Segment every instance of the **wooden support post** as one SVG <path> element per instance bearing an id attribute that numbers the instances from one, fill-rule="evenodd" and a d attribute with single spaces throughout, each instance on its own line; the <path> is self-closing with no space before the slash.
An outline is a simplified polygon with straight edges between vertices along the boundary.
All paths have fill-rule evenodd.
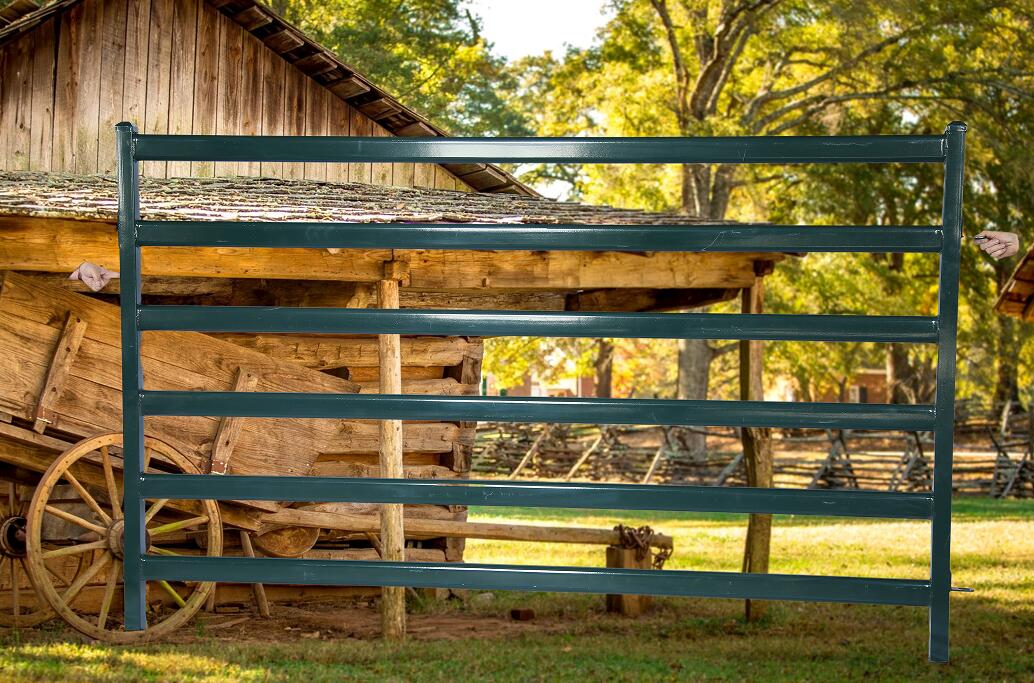
<path id="1" fill-rule="evenodd" d="M 213 444 L 209 470 L 209 474 L 223 475 L 227 473 L 230 460 L 242 427 L 245 418 L 234 416 L 222 418 Z M 252 372 L 242 367 L 238 367 L 232 392 L 247 392 L 253 390 L 257 382 L 257 376 Z"/>
<path id="2" fill-rule="evenodd" d="M 744 427 L 741 432 L 747 483 L 748 487 L 771 487 L 773 483 L 773 458 L 770 428 Z M 742 568 L 744 572 L 768 573 L 772 522 L 772 514 L 751 514 L 749 518 Z M 763 400 L 762 372 L 763 368 L 763 345 L 761 341 L 740 341 L 740 400 Z M 763 279 L 758 278 L 753 287 L 742 289 L 742 312 L 753 314 L 762 313 L 764 293 Z M 764 603 L 747 599 L 745 603 L 745 616 L 748 621 L 759 619 L 764 610 Z"/>
<path id="3" fill-rule="evenodd" d="M 402 424 L 401 420 L 382 420 L 380 424 L 380 437 L 379 458 L 380 476 L 384 478 L 404 478 Z M 403 506 L 399 504 L 382 504 L 380 508 L 381 552 L 383 559 L 390 561 L 405 561 L 405 538 L 403 522 Z M 380 393 L 385 394 L 402 394 L 400 336 L 396 334 L 383 334 L 378 336 L 380 377 Z M 405 587 L 385 586 L 382 590 L 382 630 L 385 638 L 393 640 L 404 640 L 406 630 Z M 378 304 L 381 309 L 399 309 L 399 284 L 406 274 L 406 263 L 393 261 L 384 264 L 384 278 L 378 284 Z"/>
<path id="4" fill-rule="evenodd" d="M 270 618 L 270 611 L 264 585 L 261 583 L 255 583 L 251 585 L 260 616 L 266 618 Z M 240 537 L 243 551 L 246 557 L 253 558 L 256 556 L 251 540 L 250 533 L 245 530 L 240 530 Z"/>
<path id="5" fill-rule="evenodd" d="M 72 364 L 78 351 L 86 330 L 87 323 L 70 311 L 61 335 L 56 346 L 47 375 L 34 412 L 33 430 L 38 433 L 43 433 L 47 425 L 52 424 L 52 409 L 60 396 Z"/>
<path id="6" fill-rule="evenodd" d="M 606 548 L 606 564 L 607 568 L 651 569 L 651 557 L 649 551 L 640 558 L 637 549 L 611 545 Z M 651 600 L 649 596 L 631 595 L 615 595 L 607 594 L 606 599 L 606 612 L 617 613 L 631 617 L 637 617 L 649 608 Z"/>

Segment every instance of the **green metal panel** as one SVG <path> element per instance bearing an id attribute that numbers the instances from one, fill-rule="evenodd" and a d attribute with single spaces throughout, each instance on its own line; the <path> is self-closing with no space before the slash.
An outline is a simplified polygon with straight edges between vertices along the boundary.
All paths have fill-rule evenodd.
<path id="1" fill-rule="evenodd" d="M 118 125 L 119 235 L 122 262 L 123 386 L 126 445 L 126 622 L 129 629 L 144 629 L 144 579 L 162 579 L 462 587 L 881 603 L 930 607 L 930 659 L 947 660 L 953 404 L 965 125 L 953 122 L 943 136 L 578 139 L 333 138 L 138 135 L 130 124 Z M 942 163 L 945 169 L 943 226 L 816 226 L 734 225 L 634 226 L 431 224 L 360 225 L 339 223 L 167 222 L 140 220 L 137 160 L 180 161 L 409 162 L 754 163 Z M 140 246 L 250 247 L 795 252 L 938 252 L 941 260 L 938 317 L 578 313 L 478 311 L 389 311 L 140 305 Z M 937 343 L 937 393 L 934 405 L 907 405 L 446 396 L 143 391 L 139 353 L 140 330 L 506 335 L 529 334 L 578 337 L 705 338 Z M 565 483 L 165 475 L 140 475 L 144 415 L 175 415 L 539 421 L 932 430 L 936 433 L 934 488 L 931 494 Z M 931 520 L 931 579 L 919 580 L 484 565 L 152 556 L 143 553 L 142 502 L 144 498 L 292 500 L 543 506 L 828 515 Z"/>

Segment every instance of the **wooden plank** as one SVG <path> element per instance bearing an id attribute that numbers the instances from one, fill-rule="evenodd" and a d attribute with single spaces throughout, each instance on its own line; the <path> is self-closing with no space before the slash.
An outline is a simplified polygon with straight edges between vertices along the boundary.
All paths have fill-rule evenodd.
<path id="1" fill-rule="evenodd" d="M 394 131 L 395 135 L 401 136 L 438 137 L 438 133 L 428 125 L 421 121 L 416 121 Z"/>
<path id="2" fill-rule="evenodd" d="M 261 135 L 263 122 L 262 118 L 263 90 L 265 62 L 260 55 L 269 52 L 260 41 L 250 34 L 244 33 L 243 38 L 241 114 L 240 135 Z M 253 176 L 260 175 L 261 165 L 256 162 L 244 162 L 237 165 L 238 175 Z"/>
<path id="3" fill-rule="evenodd" d="M 414 165 L 414 186 L 424 188 L 434 188 L 434 181 L 435 167 L 433 164 L 419 163 Z"/>
<path id="4" fill-rule="evenodd" d="M 298 36 L 295 30 L 290 28 L 284 28 L 269 35 L 263 38 L 263 42 L 273 51 L 278 54 L 282 54 L 302 46 L 304 43 Z"/>
<path id="5" fill-rule="evenodd" d="M 262 65 L 262 85 L 261 106 L 262 110 L 261 131 L 263 135 L 284 135 L 285 105 L 284 95 L 287 64 L 283 59 L 268 49 L 263 49 L 258 53 L 258 58 Z M 284 168 L 282 162 L 263 162 L 260 166 L 260 175 L 264 177 L 283 177 Z"/>
<path id="6" fill-rule="evenodd" d="M 329 127 L 329 92 L 311 79 L 305 79 L 305 134 L 309 136 L 327 136 Z M 305 163 L 304 168 L 304 177 L 310 180 L 327 181 L 327 164 L 321 163 Z"/>
<path id="7" fill-rule="evenodd" d="M 594 289 L 623 287 L 668 289 L 727 288 L 750 286 L 754 281 L 754 261 L 772 256 L 748 253 L 657 253 L 649 256 L 650 268 L 644 267 L 648 256 L 627 252 L 507 252 L 504 259 L 492 252 L 395 250 L 396 255 L 410 261 L 410 287 L 421 290 L 517 291 Z M 350 250 L 337 254 L 315 249 L 217 249 L 170 248 L 144 249 L 143 266 L 144 275 L 191 277 L 249 278 L 375 282 L 381 277 L 381 262 L 392 257 L 390 250 Z M 116 235 L 110 222 L 27 217 L 0 217 L 4 238 L 0 246 L 0 269 L 70 273 L 84 260 L 110 267 L 119 262 Z"/>
<path id="8" fill-rule="evenodd" d="M 233 15 L 233 20 L 244 28 L 245 30 L 250 32 L 267 25 L 273 21 L 265 9 L 258 5 L 252 5 Z"/>
<path id="9" fill-rule="evenodd" d="M 77 64 L 77 76 L 78 86 L 75 103 L 75 113 L 72 123 L 74 127 L 75 172 L 81 174 L 95 173 L 97 169 L 98 153 L 98 126 L 100 106 L 101 43 L 97 38 L 103 29 L 103 0 L 84 0 L 82 15 L 80 19 L 81 31 L 81 38 L 78 42 L 78 53 L 74 58 Z"/>
<path id="10" fill-rule="evenodd" d="M 180 135 L 194 133 L 194 104 L 197 86 L 196 79 L 199 69 L 196 60 L 196 42 L 200 27 L 199 8 L 205 4 L 192 0 L 173 0 L 170 76 L 170 92 L 168 133 Z M 167 177 L 181 177 L 191 175 L 191 162 L 168 162 L 166 171 Z M 205 58 L 206 79 L 202 88 L 210 98 L 211 72 L 211 56 Z M 211 40 L 210 22 L 206 20 L 205 35 Z M 211 100 L 204 107 L 210 108 Z"/>
<path id="11" fill-rule="evenodd" d="M 148 18 L 149 23 L 148 27 L 147 76 L 142 130 L 149 134 L 169 134 L 170 119 L 173 40 L 174 30 L 174 0 L 151 0 Z M 140 165 L 141 174 L 147 176 L 166 177 L 168 166 L 166 162 L 148 161 Z"/>
<path id="12" fill-rule="evenodd" d="M 313 468 L 313 476 L 365 478 L 376 478 L 381 476 L 381 468 L 377 465 L 352 462 L 318 462 Z M 458 479 L 460 475 L 449 468 L 439 465 L 412 465 L 403 467 L 405 479 Z"/>
<path id="13" fill-rule="evenodd" d="M 71 172 L 75 170 L 75 114 L 78 95 L 78 59 L 80 50 L 81 30 L 81 20 L 84 8 L 82 4 L 77 4 L 57 17 L 59 29 L 55 74 L 53 154 L 52 171 Z"/>
<path id="14" fill-rule="evenodd" d="M 43 433 L 47 425 L 53 424 L 54 418 L 54 407 L 62 392 L 72 364 L 77 354 L 88 324 L 80 318 L 70 313 L 56 345 L 48 371 L 33 414 L 33 430 L 38 433 Z"/>
<path id="15" fill-rule="evenodd" d="M 100 96 L 97 141 L 98 146 L 96 163 L 98 172 L 105 173 L 113 173 L 115 169 L 115 126 L 121 119 L 125 93 L 127 16 L 127 6 L 130 0 L 109 0 L 103 4 L 103 20 L 101 24 L 101 33 L 93 38 L 99 40 L 101 46 L 100 77 Z"/>
<path id="16" fill-rule="evenodd" d="M 350 110 L 350 127 L 352 136 L 368 136 L 372 135 L 373 123 L 369 118 L 362 114 L 359 110 L 352 107 Z M 349 181 L 369 184 L 372 180 L 372 168 L 370 163 L 349 163 Z"/>
<path id="17" fill-rule="evenodd" d="M 406 516 L 406 530 L 410 538 L 450 537 L 529 542 L 566 543 L 592 545 L 617 545 L 620 541 L 620 535 L 616 530 L 578 527 L 546 526 L 462 521 L 413 517 Z M 377 516 L 370 514 L 354 514 L 316 510 L 314 505 L 301 508 L 282 509 L 263 518 L 265 523 L 271 525 L 283 525 L 314 526 L 331 530 L 354 532 L 375 532 L 379 529 Z M 664 534 L 655 532 L 646 540 L 651 547 L 668 549 L 673 547 L 673 538 Z"/>
<path id="18" fill-rule="evenodd" d="M 415 187 L 415 164 L 409 163 L 392 163 L 392 185 L 399 187 Z"/>
<path id="19" fill-rule="evenodd" d="M 380 509 L 380 522 L 379 527 L 381 544 L 380 553 L 385 561 L 404 561 L 405 535 L 402 504 L 381 504 Z M 383 420 L 380 424 L 379 468 L 385 478 L 404 478 L 402 424 L 401 420 Z M 383 334 L 378 336 L 380 376 L 380 390 L 387 394 L 402 394 L 400 336 L 396 334 Z M 391 640 L 401 640 L 405 638 L 406 622 L 405 599 L 405 588 L 397 586 L 383 586 L 382 591 L 382 629 L 384 637 Z M 384 277 L 378 284 L 378 304 L 381 309 L 398 309 L 399 301 L 400 263 L 386 263 Z"/>
<path id="20" fill-rule="evenodd" d="M 377 341 L 375 337 L 352 337 L 305 335 L 241 334 L 213 334 L 212 336 L 250 348 L 272 357 L 324 370 L 345 367 L 353 368 L 362 367 L 376 368 L 379 364 Z M 481 349 L 483 345 L 480 341 L 459 337 L 402 337 L 401 344 L 403 367 L 433 367 L 458 365 L 471 353 Z"/>
<path id="21" fill-rule="evenodd" d="M 32 106 L 30 120 L 30 141 L 29 170 L 50 171 L 53 163 L 53 110 L 55 89 L 56 30 L 58 21 L 52 18 L 37 27 L 33 34 L 35 43 L 32 64 L 32 83 L 31 88 Z"/>
<path id="22" fill-rule="evenodd" d="M 389 186 L 393 183 L 393 163 L 373 163 L 371 166 L 371 182 L 376 185 Z M 392 135 L 380 125 L 372 124 L 372 132 L 375 137 L 391 137 Z"/>
<path id="23" fill-rule="evenodd" d="M 11 170 L 29 170 L 30 163 L 31 136 L 30 132 L 32 101 L 33 70 L 35 35 L 26 34 L 14 42 L 7 50 L 7 63 L 4 78 L 8 82 L 5 88 L 5 108 L 11 108 L 7 117 L 7 130 L 2 133 L 7 138 L 4 151 L 7 157 L 6 167 Z"/>
<path id="24" fill-rule="evenodd" d="M 220 475 L 226 474 L 245 419 L 241 417 L 222 417 L 212 450 L 209 473 Z M 231 390 L 235 392 L 242 392 L 253 391 L 257 381 L 257 375 L 242 367 L 237 369 L 237 375 Z"/>
<path id="25" fill-rule="evenodd" d="M 347 100 L 353 97 L 369 92 L 371 89 L 367 83 L 355 75 L 352 75 L 330 83 L 326 86 L 341 100 Z"/>
<path id="26" fill-rule="evenodd" d="M 219 15 L 218 22 L 219 43 L 218 60 L 218 96 L 216 120 L 216 133 L 222 135 L 240 135 L 242 100 L 243 29 L 222 15 Z M 217 176 L 233 176 L 238 174 L 236 162 L 215 162 L 213 173 Z"/>
<path id="27" fill-rule="evenodd" d="M 310 55 L 299 59 L 293 63 L 293 66 L 307 75 L 311 78 L 333 71 L 338 68 L 337 63 L 329 56 L 322 52 L 317 52 Z"/>
<path id="28" fill-rule="evenodd" d="M 149 74 L 151 14 L 152 0 L 134 0 L 130 0 L 127 5 L 125 36 L 125 55 L 123 97 L 120 120 L 132 122 L 142 131 L 147 131 L 146 105 Z M 153 0 L 159 5 L 162 0 Z M 168 65 L 167 56 L 164 64 Z"/>
<path id="29" fill-rule="evenodd" d="M 193 121 L 191 132 L 195 134 L 216 134 L 217 128 L 219 99 L 220 31 L 220 24 L 224 19 L 218 11 L 207 3 L 202 2 L 198 4 L 196 56 L 194 66 Z M 215 173 L 212 162 L 191 162 L 190 174 L 196 176 L 211 176 Z"/>
<path id="30" fill-rule="evenodd" d="M 305 135 L 305 96 L 308 79 L 304 74 L 288 65 L 285 74 L 284 101 L 284 135 Z M 304 163 L 285 163 L 283 168 L 284 178 L 299 179 L 304 178 Z"/>
<path id="31" fill-rule="evenodd" d="M 328 101 L 329 118 L 328 123 L 328 134 L 336 136 L 347 136 L 351 134 L 350 121 L 351 106 L 334 96 L 329 96 Z M 327 179 L 331 182 L 347 182 L 349 178 L 349 165 L 345 163 L 325 164 L 327 168 Z"/>

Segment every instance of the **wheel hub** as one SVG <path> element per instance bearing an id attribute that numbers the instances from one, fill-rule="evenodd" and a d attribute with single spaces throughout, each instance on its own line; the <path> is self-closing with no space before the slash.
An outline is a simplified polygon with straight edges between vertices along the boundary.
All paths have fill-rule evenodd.
<path id="1" fill-rule="evenodd" d="M 22 516 L 10 516 L 5 518 L 0 523 L 0 554 L 7 557 L 23 558 L 27 555 L 26 540 L 26 518 Z"/>
<path id="2" fill-rule="evenodd" d="M 109 526 L 107 532 L 106 540 L 108 548 L 117 559 L 124 560 L 124 530 L 125 524 L 124 519 L 116 519 Z M 150 547 L 150 535 L 145 530 L 145 549 Z"/>

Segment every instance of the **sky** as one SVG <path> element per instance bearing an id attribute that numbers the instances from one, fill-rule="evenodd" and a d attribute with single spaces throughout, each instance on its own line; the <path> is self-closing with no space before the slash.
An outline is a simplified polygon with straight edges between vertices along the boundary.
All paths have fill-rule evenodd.
<path id="1" fill-rule="evenodd" d="M 597 28 L 603 25 L 607 17 L 602 13 L 606 0 L 468 0 L 466 4 L 474 14 L 480 15 L 483 20 L 483 33 L 486 39 L 494 44 L 496 53 L 512 60 L 550 50 L 562 52 L 567 44 L 579 47 L 586 47 L 591 44 Z"/>

